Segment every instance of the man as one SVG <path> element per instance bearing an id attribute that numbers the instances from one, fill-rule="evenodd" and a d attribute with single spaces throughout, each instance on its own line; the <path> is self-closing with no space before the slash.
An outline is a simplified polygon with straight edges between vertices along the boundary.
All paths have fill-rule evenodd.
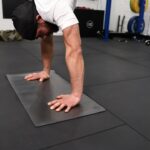
<path id="1" fill-rule="evenodd" d="M 69 112 L 72 108 L 80 103 L 81 98 L 83 90 L 84 70 L 84 63 L 82 53 L 81 45 L 81 41 L 79 31 L 78 21 L 76 17 L 73 12 L 75 6 L 76 0 L 35 0 L 35 5 L 38 12 L 34 11 L 34 6 L 29 6 L 32 2 L 14 11 L 12 20 L 13 18 L 14 25 L 16 29 L 24 38 L 32 40 L 36 38 L 41 38 L 41 53 L 43 65 L 43 70 L 39 72 L 30 74 L 24 77 L 29 81 L 36 80 L 43 81 L 49 78 L 50 76 L 51 63 L 53 52 L 53 35 L 52 37 L 53 32 L 57 31 L 57 26 L 61 29 L 63 33 L 64 43 L 66 48 L 66 52 L 65 57 L 66 62 L 70 76 L 71 88 L 72 88 L 71 93 L 61 95 L 57 96 L 55 100 L 50 101 L 48 104 L 51 109 L 58 111 L 65 109 L 65 112 Z M 29 19 L 32 15 L 32 19 Z M 23 19 L 27 17 L 28 19 Z M 29 10 L 26 8 L 27 6 Z"/>

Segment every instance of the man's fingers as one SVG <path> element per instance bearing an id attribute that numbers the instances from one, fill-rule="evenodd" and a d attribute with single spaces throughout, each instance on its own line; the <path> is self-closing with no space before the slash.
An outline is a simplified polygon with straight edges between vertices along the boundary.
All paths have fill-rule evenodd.
<path id="1" fill-rule="evenodd" d="M 34 75 L 31 74 L 27 74 L 29 75 L 26 75 L 24 79 L 27 79 L 32 77 Z"/>
<path id="2" fill-rule="evenodd" d="M 50 107 L 50 109 L 54 109 L 60 106 L 61 104 L 58 102 L 56 103 Z"/>
<path id="3" fill-rule="evenodd" d="M 65 110 L 65 112 L 69 112 L 71 108 L 72 107 L 68 106 L 67 107 Z"/>
<path id="4" fill-rule="evenodd" d="M 32 77 L 25 79 L 29 81 L 33 80 L 37 80 L 39 78 L 36 76 L 32 76 Z"/>
<path id="5" fill-rule="evenodd" d="M 56 110 L 57 111 L 61 111 L 65 106 L 65 104 L 61 104 Z"/>
<path id="6" fill-rule="evenodd" d="M 63 95 L 60 95 L 55 98 L 59 99 L 63 98 Z"/>
<path id="7" fill-rule="evenodd" d="M 57 101 L 58 103 L 58 100 L 54 100 L 50 102 L 48 102 L 49 107 L 50 106 L 56 103 Z"/>
<path id="8" fill-rule="evenodd" d="M 24 79 L 29 81 L 34 80 L 39 80 L 41 82 L 45 81 L 44 80 L 49 78 L 49 74 L 48 74 L 43 71 L 39 72 L 31 73 L 25 76 Z"/>
<path id="9" fill-rule="evenodd" d="M 42 82 L 44 81 L 44 78 L 40 78 L 39 81 Z"/>
<path id="10" fill-rule="evenodd" d="M 32 73 L 33 76 L 38 74 L 36 73 Z"/>
<path id="11" fill-rule="evenodd" d="M 38 79 L 37 73 L 33 73 L 31 74 L 30 74 L 24 77 L 26 78 L 23 79 L 30 80 L 34 80 Z"/>

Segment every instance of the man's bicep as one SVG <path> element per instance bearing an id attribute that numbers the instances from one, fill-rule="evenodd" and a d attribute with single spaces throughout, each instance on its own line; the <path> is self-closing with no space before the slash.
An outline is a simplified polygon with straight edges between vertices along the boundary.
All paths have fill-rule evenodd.
<path id="1" fill-rule="evenodd" d="M 80 35 L 79 28 L 78 24 L 74 24 L 76 25 L 73 25 L 63 30 L 64 41 L 66 48 L 69 47 L 75 49 L 79 48 L 81 45 L 81 40 Z"/>

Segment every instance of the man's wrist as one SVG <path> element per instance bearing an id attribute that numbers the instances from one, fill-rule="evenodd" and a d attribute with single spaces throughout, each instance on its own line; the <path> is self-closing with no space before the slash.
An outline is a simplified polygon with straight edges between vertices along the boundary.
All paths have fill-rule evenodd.
<path id="1" fill-rule="evenodd" d="M 50 74 L 50 68 L 43 68 L 43 72 L 44 71 L 48 74 Z"/>
<path id="2" fill-rule="evenodd" d="M 83 94 L 74 93 L 70 94 L 73 95 L 76 99 L 80 100 L 82 95 Z"/>

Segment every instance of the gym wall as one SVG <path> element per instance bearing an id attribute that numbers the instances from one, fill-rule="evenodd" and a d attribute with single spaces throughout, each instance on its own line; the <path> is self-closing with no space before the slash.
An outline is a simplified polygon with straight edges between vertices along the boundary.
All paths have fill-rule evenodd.
<path id="1" fill-rule="evenodd" d="M 105 8 L 106 3 L 105 0 L 78 0 L 77 2 L 77 6 L 82 6 L 94 9 L 99 9 L 104 10 Z M 11 19 L 5 18 L 3 18 L 3 16 L 8 17 L 9 13 L 10 15 L 10 11 L 9 9 L 7 13 L 6 11 L 3 15 L 3 9 L 2 11 L 3 7 L 2 2 L 3 1 L 1 0 L 0 1 L 0 30 L 12 30 L 14 29 Z M 17 0 L 3 0 L 4 2 L 5 5 L 6 3 L 6 1 L 7 1 L 10 3 L 8 4 L 13 3 L 14 6 L 15 1 L 18 3 L 18 2 L 25 1 L 23 0 L 19 0 L 21 1 Z M 8 7 L 7 5 L 6 8 Z"/>
<path id="2" fill-rule="evenodd" d="M 111 16 L 110 21 L 110 30 L 115 31 L 116 31 L 117 27 L 117 22 L 119 14 L 122 18 L 125 15 L 126 18 L 125 19 L 124 25 L 123 32 L 126 32 L 127 30 L 127 26 L 129 19 L 133 16 L 137 16 L 138 14 L 132 12 L 130 8 L 130 0 L 112 0 Z M 148 9 L 145 13 L 144 20 L 145 18 L 145 29 L 143 33 L 145 35 L 150 35 L 150 29 L 149 25 L 150 19 L 150 0 L 149 1 L 149 5 Z"/>
<path id="3" fill-rule="evenodd" d="M 9 19 L 4 19 L 3 16 L 2 1 L 3 0 L 0 0 L 0 30 L 13 30 L 14 28 L 11 20 Z"/>
<path id="4" fill-rule="evenodd" d="M 150 0 L 149 3 L 148 9 L 145 13 L 145 25 L 146 23 L 145 29 L 143 34 L 146 35 L 150 35 Z"/>
<path id="5" fill-rule="evenodd" d="M 116 31 L 117 27 L 118 14 L 119 15 L 121 15 L 123 17 L 124 14 L 126 17 L 124 25 L 123 32 L 126 32 L 127 30 L 127 24 L 130 18 L 133 16 L 138 15 L 134 13 L 130 10 L 130 0 L 112 0 L 111 18 L 110 19 L 110 30 L 112 31 Z M 95 9 L 104 10 L 105 10 L 106 0 L 78 0 L 77 5 L 78 6 L 83 6 Z M 0 0 L 0 30 L 9 30 L 14 29 L 13 24 L 12 26 L 12 21 L 9 19 L 4 19 L 3 17 L 2 4 L 2 0 Z M 146 24 L 145 29 L 143 34 L 148 35 L 150 35 L 150 29 L 149 25 L 150 17 L 150 0 L 149 3 L 149 8 L 145 13 L 145 22 Z M 11 0 L 9 1 L 13 1 L 15 0 Z"/>

